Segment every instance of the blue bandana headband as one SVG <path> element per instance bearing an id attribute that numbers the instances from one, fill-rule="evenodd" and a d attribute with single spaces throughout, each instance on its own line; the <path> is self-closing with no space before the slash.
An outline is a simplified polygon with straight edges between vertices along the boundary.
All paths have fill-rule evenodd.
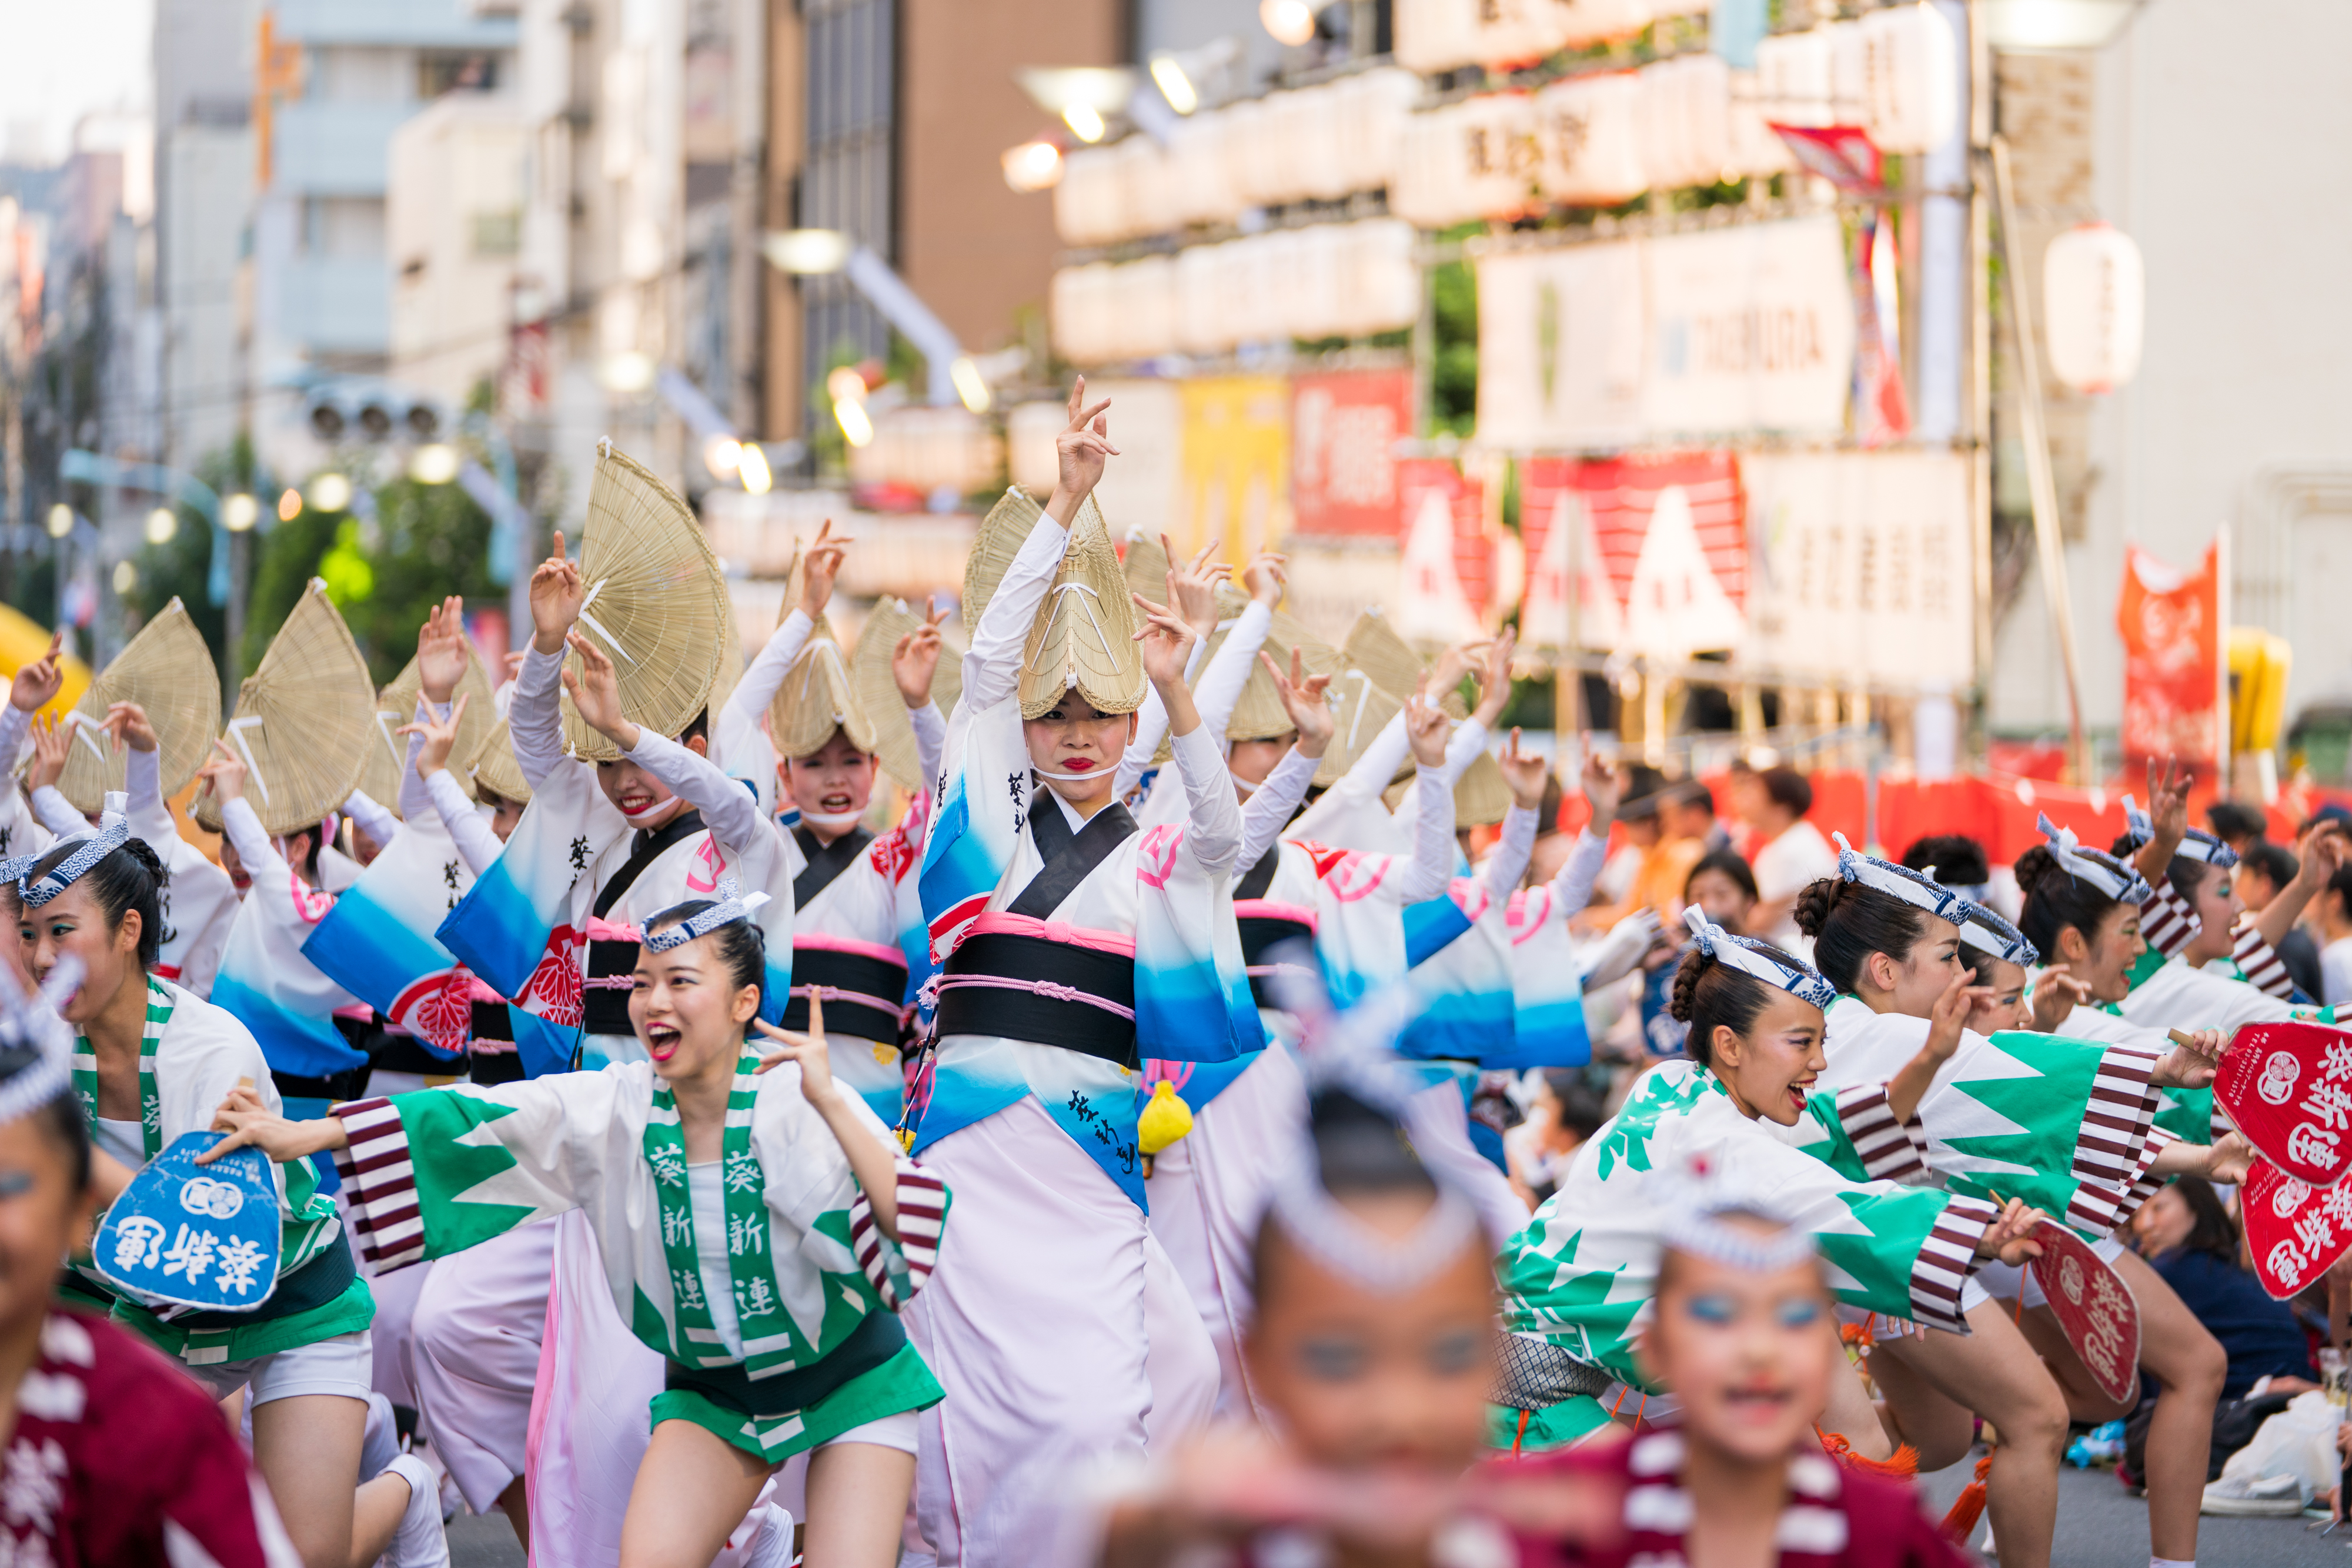
<path id="1" fill-rule="evenodd" d="M 1969 919 L 1958 927 L 1962 943 L 1991 957 L 2029 968 L 2039 962 L 2039 950 L 2016 926 L 1990 909 L 1979 904 L 1971 904 Z"/>
<path id="2" fill-rule="evenodd" d="M 727 877 L 720 880 L 717 890 L 719 903 L 676 925 L 644 935 L 643 945 L 649 952 L 664 953 L 735 922 L 746 920 L 770 900 L 765 892 L 741 895 L 736 878 Z"/>
<path id="3" fill-rule="evenodd" d="M 1957 925 L 1965 925 L 1973 904 L 1957 889 L 1947 887 L 1915 871 L 1853 851 L 1842 833 L 1832 834 L 1839 852 L 1838 863 L 1841 878 L 1851 884 L 1855 883 L 1896 898 Z"/>
<path id="4" fill-rule="evenodd" d="M 38 908 L 58 896 L 110 853 L 126 844 L 129 835 L 126 813 L 127 797 L 123 792 L 108 792 L 97 831 L 79 839 L 74 851 L 35 883 L 26 881 L 30 866 L 18 873 L 16 883 L 19 898 L 26 907 Z"/>
<path id="5" fill-rule="evenodd" d="M 2037 814 L 2037 826 L 2058 865 L 2076 880 L 2084 882 L 2113 900 L 2138 904 L 2149 898 L 2153 891 L 2137 870 L 2102 852 L 2083 848 L 2073 830 L 2057 828 L 2045 814 Z"/>
<path id="6" fill-rule="evenodd" d="M 2239 863 L 2240 854 L 2212 834 L 2194 828 L 2187 828 L 2180 843 L 2174 852 L 2176 856 L 2229 869 Z M 2148 843 L 2154 836 L 2153 821 L 2139 808 L 2131 795 L 2126 795 L 2121 799 L 2126 820 L 2126 839 L 2136 850 Z"/>
<path id="7" fill-rule="evenodd" d="M 1718 962 L 1805 1000 L 1826 1011 L 1836 999 L 1835 988 L 1822 975 L 1801 966 L 1792 967 L 1765 951 L 1763 944 L 1731 934 L 1707 919 L 1697 904 L 1691 904 L 1685 909 L 1685 919 L 1701 951 Z"/>

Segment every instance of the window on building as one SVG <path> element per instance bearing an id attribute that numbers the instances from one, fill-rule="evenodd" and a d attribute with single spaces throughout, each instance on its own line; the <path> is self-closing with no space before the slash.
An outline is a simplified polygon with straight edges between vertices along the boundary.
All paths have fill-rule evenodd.
<path id="1" fill-rule="evenodd" d="M 521 213 L 520 207 L 473 213 L 470 219 L 472 254 L 478 257 L 506 257 L 517 255 L 520 247 Z"/>
<path id="2" fill-rule="evenodd" d="M 805 152 L 799 184 L 799 225 L 841 230 L 888 258 L 895 251 L 895 94 L 897 68 L 896 0 L 804 0 L 807 122 Z M 814 387 L 838 360 L 887 356 L 889 332 L 879 314 L 840 277 L 802 278 L 803 386 Z"/>
<path id="3" fill-rule="evenodd" d="M 498 56 L 488 52 L 427 52 L 421 53 L 417 59 L 417 97 L 429 100 L 452 91 L 493 91 L 498 86 Z"/>

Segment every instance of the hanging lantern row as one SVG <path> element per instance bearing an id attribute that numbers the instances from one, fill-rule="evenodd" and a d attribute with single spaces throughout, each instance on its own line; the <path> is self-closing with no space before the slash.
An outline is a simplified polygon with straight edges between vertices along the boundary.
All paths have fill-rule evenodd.
<path id="1" fill-rule="evenodd" d="M 1636 70 L 1566 78 L 1541 89 L 1481 95 L 1411 117 L 1390 209 L 1422 227 L 1439 228 L 1478 218 L 1513 218 L 1556 205 L 1611 206 L 1646 192 L 1780 173 L 1793 165 L 1772 125 L 1861 125 L 1885 152 L 1922 152 L 1948 136 L 1958 116 L 1956 40 L 1945 18 L 1922 4 L 1887 8 L 1861 19 L 1764 40 L 1756 71 L 1736 71 L 1712 53 L 1679 56 Z"/>
<path id="2" fill-rule="evenodd" d="M 864 444 L 850 444 L 845 456 L 851 481 L 862 485 L 898 484 L 926 492 L 944 487 L 965 493 L 986 487 L 1003 465 L 1003 443 L 985 420 L 961 406 L 902 406 L 884 411 L 873 419 L 873 435 Z"/>
<path id="3" fill-rule="evenodd" d="M 1061 269 L 1052 279 L 1050 304 L 1055 348 L 1073 363 L 1091 365 L 1144 360 L 1170 353 L 1218 354 L 1251 341 L 1362 337 L 1411 326 L 1418 312 L 1422 289 L 1412 226 L 1394 218 L 1318 225 L 1255 235 L 1119 264 L 1097 263 Z"/>
<path id="4" fill-rule="evenodd" d="M 2061 382 L 2076 392 L 2104 394 L 2131 381 L 2140 363 L 2145 326 L 2146 286 L 2142 255 L 2133 239 L 2102 221 L 2077 225 L 2051 240 L 2042 264 L 2046 344 L 2051 369 Z"/>
<path id="5" fill-rule="evenodd" d="M 1146 135 L 1133 135 L 1108 147 L 1071 151 L 1055 193 L 1055 224 L 1064 244 L 1091 247 L 1200 225 L 1231 225 L 1248 208 L 1334 200 L 1390 184 L 1403 129 L 1423 88 L 1412 71 L 1383 68 L 1192 115 L 1171 127 L 1166 147 Z"/>
<path id="6" fill-rule="evenodd" d="M 1394 56 L 1400 64 L 1418 72 L 1440 72 L 1471 65 L 1507 67 L 1534 62 L 1567 47 L 1581 47 L 1638 33 L 1662 15 L 1707 12 L 1711 0 L 1681 0 L 1663 5 L 1654 0 L 1397 0 L 1393 11 Z"/>

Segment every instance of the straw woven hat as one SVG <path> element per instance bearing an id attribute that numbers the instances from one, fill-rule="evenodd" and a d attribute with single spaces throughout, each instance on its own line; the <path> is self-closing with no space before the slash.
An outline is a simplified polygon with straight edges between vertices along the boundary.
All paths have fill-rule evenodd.
<path id="1" fill-rule="evenodd" d="M 358 788 L 397 816 L 402 776 L 405 769 L 409 741 L 396 731 L 414 721 L 422 687 L 416 662 L 414 656 L 393 681 L 382 689 L 373 706 L 371 742 Z M 468 699 L 450 756 L 462 759 L 475 753 L 497 721 L 493 691 L 478 657 L 468 646 L 466 667 L 454 695 Z M 461 771 L 457 775 L 470 797 L 470 784 Z"/>
<path id="2" fill-rule="evenodd" d="M 851 675 L 848 660 L 822 619 L 808 642 L 786 673 L 768 712 L 771 736 L 777 756 L 783 760 L 808 757 L 825 746 L 838 727 L 858 749 L 870 753 L 878 749 L 878 737 Z"/>
<path id="3" fill-rule="evenodd" d="M 508 721 L 500 719 L 487 732 L 466 769 L 477 800 L 486 791 L 519 804 L 528 804 L 533 793 L 515 755 Z"/>
<path id="4" fill-rule="evenodd" d="M 1025 642 L 1017 694 L 1024 719 L 1042 716 L 1074 690 L 1101 714 L 1134 713 L 1142 704 L 1147 684 L 1139 648 L 1134 638 L 1139 625 L 1118 560 L 1099 515 L 1082 508 L 1057 572 L 1045 595 Z"/>
<path id="5" fill-rule="evenodd" d="M 1508 785 L 1494 755 L 1483 752 L 1470 763 L 1454 788 L 1456 830 L 1497 824 L 1503 821 L 1513 802 Z M 1402 803 L 1413 780 L 1410 777 L 1401 778 L 1382 792 L 1383 803 L 1393 812 Z"/>
<path id="6" fill-rule="evenodd" d="M 875 750 L 884 769 L 905 789 L 920 792 L 930 786 L 923 776 L 912 723 L 891 672 L 890 660 L 899 639 L 922 626 L 922 621 L 902 601 L 880 600 L 868 614 L 850 657 L 853 684 L 876 736 Z M 961 650 L 942 630 L 942 649 L 932 685 L 932 699 L 943 714 L 951 712 L 961 696 Z"/>
<path id="7" fill-rule="evenodd" d="M 587 507 L 580 569 L 587 597 L 575 629 L 614 662 L 623 711 L 632 721 L 665 737 L 674 737 L 705 711 L 717 678 L 720 638 L 735 634 L 731 605 L 721 571 L 698 521 L 683 501 L 654 475 L 605 442 L 601 444 Z M 585 760 L 614 760 L 618 749 L 580 717 L 567 693 L 562 705 L 566 748 Z M 577 673 L 582 662 L 576 651 L 566 655 L 565 668 Z"/>
<path id="8" fill-rule="evenodd" d="M 104 793 L 124 789 L 126 760 L 101 728 L 110 705 L 125 701 L 140 704 L 158 737 L 162 790 L 167 800 L 185 785 L 208 754 L 210 741 L 220 727 L 220 683 L 209 650 L 177 597 L 146 624 L 84 693 L 67 717 L 70 737 L 66 765 L 57 788 L 84 814 L 101 810 Z"/>
<path id="9" fill-rule="evenodd" d="M 1314 785 L 1328 788 L 1345 776 L 1363 752 L 1403 707 L 1405 701 L 1381 687 L 1361 668 L 1349 668 L 1336 677 L 1326 696 L 1334 711 L 1336 731 L 1312 781 Z"/>
<path id="10" fill-rule="evenodd" d="M 1009 488 L 982 520 L 967 559 L 961 614 L 966 631 L 975 630 L 1005 570 L 1026 541 L 1044 508 L 1018 487 Z M 1103 530 L 1103 520 L 1091 496 L 1081 506 L 1073 533 L 1088 528 Z"/>
<path id="11" fill-rule="evenodd" d="M 1399 635 L 1380 608 L 1371 606 L 1360 614 L 1342 648 L 1347 664 L 1365 670 L 1376 683 L 1402 700 L 1411 697 L 1416 678 L 1428 669 L 1428 663 Z M 1468 710 L 1456 691 L 1443 694 L 1439 704 L 1451 717 L 1458 720 L 1467 716 Z"/>
<path id="12" fill-rule="evenodd" d="M 250 768 L 245 793 L 267 831 L 278 837 L 317 826 L 329 813 L 341 809 L 359 782 L 374 727 L 374 688 L 351 633 L 329 599 L 323 580 L 313 579 L 277 634 L 256 672 L 242 682 L 234 716 L 226 724 L 225 737 Z M 194 817 L 206 831 L 220 831 L 219 802 L 208 786 L 196 797 Z"/>

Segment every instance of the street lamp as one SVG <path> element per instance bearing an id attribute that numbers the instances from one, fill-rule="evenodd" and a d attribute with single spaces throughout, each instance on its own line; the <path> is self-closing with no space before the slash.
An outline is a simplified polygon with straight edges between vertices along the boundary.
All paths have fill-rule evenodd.
<path id="1" fill-rule="evenodd" d="M 51 507 L 46 519 L 46 530 L 51 538 L 62 540 L 71 533 L 74 524 L 74 515 L 70 507 L 59 502 Z"/>
<path id="2" fill-rule="evenodd" d="M 150 546 L 161 546 L 166 544 L 175 536 L 178 527 L 177 512 L 172 508 L 160 507 L 152 510 L 145 520 L 144 538 Z"/>
<path id="3" fill-rule="evenodd" d="M 239 492 L 226 497 L 223 504 L 223 524 L 230 532 L 247 532 L 255 528 L 259 518 L 259 506 L 257 497 L 249 493 Z"/>
<path id="4" fill-rule="evenodd" d="M 1989 40 L 1995 48 L 2016 51 L 2095 49 L 2110 42 L 2130 19 L 2143 0 L 1984 0 L 1983 15 Z"/>
<path id="5" fill-rule="evenodd" d="M 349 478 L 338 472 L 329 471 L 319 476 L 311 482 L 307 497 L 309 505 L 321 512 L 338 512 L 347 508 L 352 500 L 352 487 Z"/>
<path id="6" fill-rule="evenodd" d="M 437 486 L 449 483 L 457 477 L 460 465 L 460 457 L 456 446 L 444 443 L 431 443 L 418 447 L 412 455 L 409 466 L 410 478 L 422 485 Z"/>

